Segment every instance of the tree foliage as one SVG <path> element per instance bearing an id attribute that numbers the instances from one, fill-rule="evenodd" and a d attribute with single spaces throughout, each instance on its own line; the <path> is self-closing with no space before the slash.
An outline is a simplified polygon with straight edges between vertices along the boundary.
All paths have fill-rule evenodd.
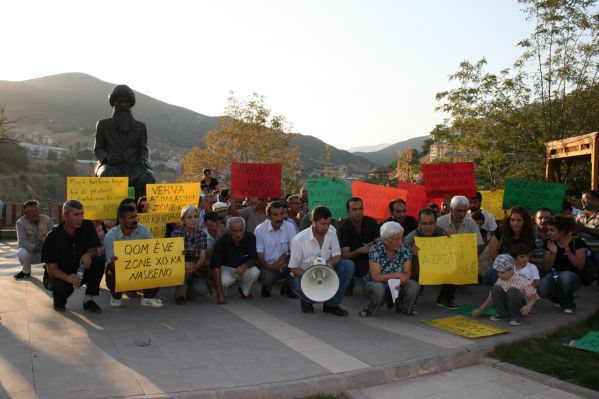
<path id="1" fill-rule="evenodd" d="M 507 68 L 496 74 L 485 70 L 487 62 L 484 58 L 475 63 L 463 61 L 456 72 L 450 76 L 450 81 L 457 83 L 457 87 L 437 94 L 438 109 L 450 115 L 443 125 L 437 127 L 434 141 L 446 143 L 455 149 L 463 151 L 475 149 L 477 153 L 477 176 L 482 178 L 483 187 L 500 187 L 506 177 L 543 180 L 545 165 L 545 142 L 592 132 L 599 126 L 599 85 L 597 80 L 599 69 L 599 19 L 595 0 L 520 0 L 528 19 L 534 21 L 535 26 L 531 36 L 518 44 L 524 51 L 511 68 Z M 562 175 L 561 180 L 567 182 L 575 177 L 570 170 Z"/>
<path id="2" fill-rule="evenodd" d="M 203 168 L 209 168 L 218 176 L 226 180 L 230 179 L 230 166 L 232 162 L 255 163 L 282 163 L 283 187 L 286 193 L 299 189 L 299 176 L 301 165 L 298 147 L 290 147 L 291 137 L 290 126 L 282 115 L 271 115 L 271 110 L 266 107 L 264 97 L 254 92 L 248 99 L 240 100 L 232 92 L 218 128 L 207 132 L 204 138 L 205 148 L 193 147 L 183 159 L 183 181 L 199 181 L 202 177 Z"/>

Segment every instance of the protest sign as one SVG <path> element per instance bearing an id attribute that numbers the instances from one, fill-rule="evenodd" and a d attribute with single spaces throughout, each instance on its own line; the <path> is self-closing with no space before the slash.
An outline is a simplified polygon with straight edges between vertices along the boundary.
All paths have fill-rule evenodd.
<path id="1" fill-rule="evenodd" d="M 83 204 L 84 208 L 84 217 L 91 220 L 106 219 L 112 219 L 116 217 L 117 210 L 120 203 L 128 194 L 128 177 L 67 177 L 67 200 L 77 200 Z"/>
<path id="2" fill-rule="evenodd" d="M 150 213 L 157 213 L 180 212 L 182 208 L 188 205 L 198 206 L 200 195 L 200 183 L 175 183 L 171 184 L 146 184 L 146 193 Z"/>
<path id="3" fill-rule="evenodd" d="M 504 220 L 504 215 L 503 204 L 504 190 L 487 190 L 481 191 L 482 199 L 481 208 L 489 212 L 494 216 L 496 220 Z"/>
<path id="4" fill-rule="evenodd" d="M 477 309 L 479 306 L 471 304 L 465 304 L 456 309 L 449 310 L 449 313 L 466 316 L 471 316 L 473 310 Z M 485 308 L 482 314 L 482 316 L 488 317 L 498 314 L 493 304 L 491 304 Z"/>
<path id="5" fill-rule="evenodd" d="M 464 163 L 453 163 L 423 164 L 422 169 L 426 193 L 428 197 L 443 198 L 447 196 L 461 195 L 472 197 L 476 195 L 476 187 L 473 162 L 466 162 Z"/>
<path id="6" fill-rule="evenodd" d="M 157 213 L 153 212 L 147 213 L 138 213 L 138 222 L 144 225 L 149 228 L 154 238 L 160 238 L 165 237 L 166 233 L 166 223 L 181 223 L 181 211 L 172 211 L 165 213 Z"/>
<path id="7" fill-rule="evenodd" d="M 231 163 L 231 186 L 233 198 L 267 198 L 271 197 L 278 198 L 281 194 L 281 177 L 282 171 L 280 163 L 265 164 L 253 163 Z"/>
<path id="8" fill-rule="evenodd" d="M 444 318 L 422 321 L 424 323 L 443 330 L 468 338 L 478 338 L 500 334 L 508 333 L 508 331 L 497 328 L 484 323 L 479 322 L 466 317 L 464 316 L 458 315 Z"/>
<path id="9" fill-rule="evenodd" d="M 407 192 L 406 190 L 368 183 L 353 181 L 351 186 L 352 190 L 352 197 L 361 197 L 364 207 L 364 215 L 372 217 L 380 221 L 384 220 L 390 216 L 389 205 L 390 202 L 400 198 L 405 200 L 407 196 Z"/>
<path id="10" fill-rule="evenodd" d="M 135 191 L 135 187 L 128 187 L 128 198 L 135 200 L 136 198 Z"/>
<path id="11" fill-rule="evenodd" d="M 130 291 L 151 288 L 175 286 L 183 284 L 185 273 L 184 241 L 182 237 L 167 238 L 140 240 L 123 240 L 114 242 L 114 254 L 118 258 L 115 264 L 116 292 Z"/>
<path id="12" fill-rule="evenodd" d="M 418 218 L 418 214 L 420 210 L 426 207 L 433 200 L 429 200 L 426 194 L 425 187 L 422 185 L 411 183 L 406 182 L 398 181 L 397 186 L 399 189 L 403 189 L 407 191 L 407 198 L 405 199 L 407 207 L 407 214 L 416 218 Z"/>
<path id="13" fill-rule="evenodd" d="M 561 210 L 566 188 L 566 184 L 510 179 L 506 179 L 504 187 L 503 209 L 508 209 L 517 206 L 523 207 L 532 212 L 536 212 L 540 208 L 544 207 L 550 209 L 554 214 Z"/>
<path id="14" fill-rule="evenodd" d="M 309 195 L 309 206 L 310 210 L 317 206 L 326 206 L 331 212 L 334 219 L 347 217 L 346 202 L 352 195 L 351 184 L 342 179 L 319 178 L 321 179 L 310 179 L 307 183 L 307 188 Z"/>
<path id="15" fill-rule="evenodd" d="M 569 346 L 598 353 L 599 353 L 599 331 L 589 331 L 586 335 L 579 339 L 570 341 Z"/>
<path id="16" fill-rule="evenodd" d="M 420 272 L 419 275 L 419 284 L 424 285 L 455 284 L 455 285 L 466 284 L 476 284 L 478 281 L 478 267 L 477 238 L 476 234 L 469 233 L 467 234 L 453 234 L 449 237 L 445 236 L 437 237 L 415 237 L 415 243 L 418 248 L 418 256 Z"/>

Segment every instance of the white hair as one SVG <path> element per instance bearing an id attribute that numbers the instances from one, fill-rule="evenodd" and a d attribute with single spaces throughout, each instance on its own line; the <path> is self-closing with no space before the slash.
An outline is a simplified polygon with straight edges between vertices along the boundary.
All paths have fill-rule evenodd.
<path id="1" fill-rule="evenodd" d="M 455 209 L 460 206 L 464 206 L 469 207 L 470 203 L 468 198 L 464 196 L 454 196 L 451 200 L 450 205 L 451 209 Z"/>
<path id="2" fill-rule="evenodd" d="M 227 229 L 230 229 L 230 226 L 235 223 L 242 223 L 244 230 L 246 226 L 246 223 L 243 217 L 237 216 L 236 217 L 232 217 L 228 220 L 227 221 Z"/>
<path id="3" fill-rule="evenodd" d="M 392 221 L 388 221 L 390 222 L 386 222 L 381 226 L 380 231 L 380 236 L 383 238 L 390 238 L 394 235 L 398 233 L 402 233 L 405 231 L 404 230 L 400 223 Z"/>
<path id="4" fill-rule="evenodd" d="M 181 212 L 181 219 L 184 220 L 187 215 L 193 212 L 195 212 L 199 217 L 199 209 L 192 205 L 188 205 L 184 207 L 183 208 Z"/>

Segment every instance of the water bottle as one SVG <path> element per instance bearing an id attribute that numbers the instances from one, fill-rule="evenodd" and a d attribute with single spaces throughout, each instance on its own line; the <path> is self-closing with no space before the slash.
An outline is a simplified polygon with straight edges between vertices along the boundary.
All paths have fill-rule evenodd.
<path id="1" fill-rule="evenodd" d="M 552 268 L 551 270 L 553 279 L 555 283 L 558 283 L 559 275 L 559 274 L 555 268 Z"/>
<path id="2" fill-rule="evenodd" d="M 85 267 L 83 263 L 80 263 L 80 265 L 78 269 L 77 270 L 76 275 L 79 280 L 82 281 L 84 275 L 85 269 Z M 78 284 L 73 286 L 76 288 L 80 288 L 80 284 Z"/>

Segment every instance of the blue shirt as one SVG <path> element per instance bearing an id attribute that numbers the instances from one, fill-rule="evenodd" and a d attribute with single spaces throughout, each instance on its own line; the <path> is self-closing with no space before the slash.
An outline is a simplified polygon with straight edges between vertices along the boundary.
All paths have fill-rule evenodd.
<path id="1" fill-rule="evenodd" d="M 381 267 L 381 273 L 384 274 L 396 272 L 403 272 L 405 263 L 412 259 L 412 252 L 410 248 L 403 246 L 397 251 L 394 258 L 390 259 L 386 248 L 384 242 L 377 242 L 368 252 L 369 261 L 377 262 Z"/>
<path id="2" fill-rule="evenodd" d="M 111 262 L 111 260 L 114 255 L 114 242 L 124 240 L 131 240 L 152 239 L 153 237 L 150 231 L 147 227 L 142 224 L 138 224 L 129 237 L 123 233 L 120 225 L 114 226 L 106 235 L 104 241 L 105 252 L 106 258 L 106 263 Z"/>

